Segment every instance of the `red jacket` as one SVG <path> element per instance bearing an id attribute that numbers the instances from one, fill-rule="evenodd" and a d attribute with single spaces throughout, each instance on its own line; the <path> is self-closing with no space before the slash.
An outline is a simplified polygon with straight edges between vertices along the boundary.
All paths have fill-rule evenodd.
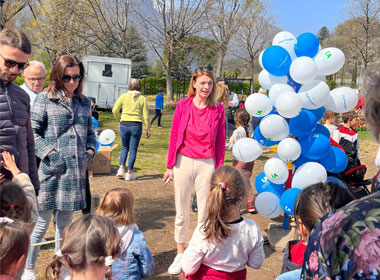
<path id="1" fill-rule="evenodd" d="M 181 100 L 178 103 L 174 114 L 171 131 L 169 145 L 167 163 L 167 168 L 171 169 L 175 165 L 177 153 L 184 140 L 184 133 L 188 123 L 191 109 L 191 104 L 193 101 L 193 97 L 189 97 Z M 216 106 L 210 106 L 210 128 L 212 140 L 212 145 L 214 153 L 213 159 L 216 169 L 224 164 L 225 142 L 225 118 L 223 105 L 219 104 Z"/>

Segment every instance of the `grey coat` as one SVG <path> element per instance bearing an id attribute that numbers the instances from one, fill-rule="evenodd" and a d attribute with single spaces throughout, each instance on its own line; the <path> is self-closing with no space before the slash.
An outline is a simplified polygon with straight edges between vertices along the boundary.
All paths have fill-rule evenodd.
<path id="1" fill-rule="evenodd" d="M 36 191 L 39 189 L 39 182 L 35 154 L 34 139 L 30 119 L 30 97 L 19 86 L 12 82 L 5 87 L 0 79 L 0 152 L 7 151 L 15 156 L 17 167 L 23 172 L 29 175 Z M 0 172 L 7 172 L 5 171 L 0 169 Z M 2 159 L 1 154 L 0 159 Z"/>
<path id="2" fill-rule="evenodd" d="M 53 99 L 50 92 L 45 92 L 38 95 L 34 103 L 31 116 L 32 126 L 35 138 L 36 154 L 41 160 L 38 172 L 40 180 L 40 192 L 38 197 L 41 211 L 56 209 L 63 211 L 76 211 L 86 207 L 85 195 L 86 173 L 88 161 L 92 156 L 85 150 L 90 149 L 95 151 L 96 145 L 96 138 L 91 117 L 90 100 L 86 97 L 81 97 L 78 93 L 74 93 L 71 106 L 60 93 L 57 93 L 57 98 Z M 54 149 L 56 153 L 49 154 Z"/>

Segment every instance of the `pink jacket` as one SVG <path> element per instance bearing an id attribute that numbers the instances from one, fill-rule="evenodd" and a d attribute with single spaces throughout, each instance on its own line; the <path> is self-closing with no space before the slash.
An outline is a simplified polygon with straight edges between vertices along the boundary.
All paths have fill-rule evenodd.
<path id="1" fill-rule="evenodd" d="M 171 169 L 175 165 L 177 153 L 184 140 L 184 133 L 187 126 L 189 120 L 191 104 L 193 100 L 193 96 L 189 98 L 186 98 L 179 101 L 176 108 L 173 119 L 170 137 L 168 155 L 167 164 L 167 168 Z M 213 158 L 216 169 L 224 164 L 225 142 L 225 120 L 224 109 L 223 105 L 219 104 L 216 106 L 210 106 L 210 115 L 211 117 L 210 124 L 212 140 L 212 144 L 214 152 Z"/>

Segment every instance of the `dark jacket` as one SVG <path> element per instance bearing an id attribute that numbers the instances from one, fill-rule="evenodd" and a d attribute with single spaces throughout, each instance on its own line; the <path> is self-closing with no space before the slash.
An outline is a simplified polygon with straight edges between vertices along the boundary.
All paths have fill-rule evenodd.
<path id="1" fill-rule="evenodd" d="M 32 182 L 37 194 L 40 187 L 38 176 L 35 154 L 35 150 L 33 132 L 31 127 L 30 114 L 30 98 L 26 92 L 13 82 L 4 87 L 3 83 L 0 79 L 0 152 L 7 151 L 15 156 L 18 168 L 23 172 L 28 174 Z M 0 172 L 3 172 L 3 167 Z"/>
<path id="2" fill-rule="evenodd" d="M 297 243 L 301 241 L 299 240 L 290 240 L 292 241 L 288 241 L 288 242 L 285 249 L 283 258 L 283 262 L 281 270 L 281 274 L 298 269 L 302 269 L 302 265 L 298 265 L 292 262 L 290 256 L 290 248 L 289 250 L 290 245 L 298 244 Z"/>

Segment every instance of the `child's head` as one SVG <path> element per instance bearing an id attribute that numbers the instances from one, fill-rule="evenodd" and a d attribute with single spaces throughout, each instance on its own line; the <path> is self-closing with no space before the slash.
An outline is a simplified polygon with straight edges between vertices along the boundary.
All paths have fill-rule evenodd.
<path id="1" fill-rule="evenodd" d="M 337 124 L 338 122 L 338 118 L 339 114 L 334 112 L 330 111 L 327 110 L 324 115 L 322 121 L 325 124 L 327 122 L 330 124 Z"/>
<path id="2" fill-rule="evenodd" d="M 0 185 L 0 217 L 7 217 L 15 220 L 19 220 L 25 222 L 31 222 L 31 206 L 27 198 L 25 193 L 21 187 L 15 183 L 11 182 L 7 182 Z"/>
<path id="3" fill-rule="evenodd" d="M 163 94 L 166 90 L 164 89 L 166 88 L 161 88 L 163 87 L 159 88 L 159 92 Z"/>
<path id="4" fill-rule="evenodd" d="M 248 127 L 251 117 L 247 111 L 243 108 L 240 108 L 236 110 L 235 115 L 236 122 L 240 125 L 244 127 Z"/>
<path id="5" fill-rule="evenodd" d="M 355 126 L 357 122 L 357 120 L 358 114 L 356 112 L 352 111 L 344 113 L 343 112 L 342 117 L 343 123 L 347 125 L 351 128 Z"/>
<path id="6" fill-rule="evenodd" d="M 80 218 L 65 229 L 64 236 L 61 244 L 60 253 L 55 255 L 53 260 L 46 269 L 46 279 L 59 279 L 60 270 L 63 262 L 72 275 L 93 268 L 101 269 L 100 279 L 104 277 L 109 280 L 112 278 L 112 264 L 106 263 L 120 253 L 120 247 L 119 246 L 120 240 L 118 231 L 110 219 L 105 217 L 88 214 Z"/>
<path id="7" fill-rule="evenodd" d="M 0 218 L 0 261 L 0 276 L 2 274 L 14 277 L 17 271 L 18 270 L 24 267 L 29 245 L 29 237 L 30 233 L 24 223 L 20 221 L 14 221 L 13 219 L 5 218 Z"/>
<path id="8" fill-rule="evenodd" d="M 231 228 L 227 224 L 228 219 L 232 209 L 236 209 L 240 210 L 240 204 L 246 195 L 245 184 L 243 179 L 239 171 L 233 167 L 229 166 L 222 166 L 213 173 L 211 180 L 211 186 L 208 201 L 208 215 L 203 227 L 207 240 L 217 243 L 229 236 L 231 232 Z"/>
<path id="9" fill-rule="evenodd" d="M 350 202 L 355 199 L 349 191 L 349 190 L 338 183 L 330 181 L 314 184 L 304 188 L 297 198 L 295 203 L 294 214 L 297 225 L 301 229 L 300 232 L 303 237 L 308 237 L 315 226 L 317 220 L 329 212 L 341 208 Z"/>
<path id="10" fill-rule="evenodd" d="M 131 191 L 125 188 L 116 188 L 107 192 L 101 204 L 96 213 L 99 215 L 108 217 L 113 221 L 115 225 L 128 225 L 134 223 L 134 212 L 133 208 L 134 202 L 134 197 Z"/>

